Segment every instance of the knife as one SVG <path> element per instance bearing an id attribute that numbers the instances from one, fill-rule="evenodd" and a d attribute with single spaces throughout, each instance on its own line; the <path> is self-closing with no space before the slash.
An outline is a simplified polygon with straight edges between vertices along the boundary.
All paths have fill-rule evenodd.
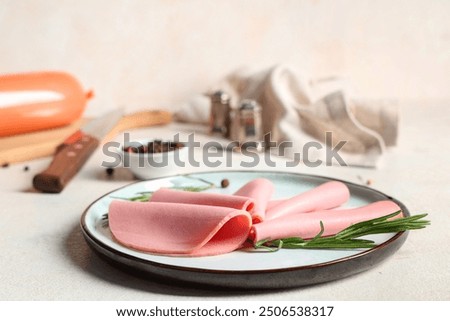
<path id="1" fill-rule="evenodd" d="M 34 188 L 40 191 L 50 193 L 58 193 L 62 191 L 67 184 L 80 169 L 99 145 L 101 141 L 116 125 L 122 117 L 123 113 L 123 109 L 119 109 L 107 113 L 104 115 L 89 122 L 66 139 L 62 144 L 57 147 L 53 160 L 47 169 L 33 177 L 33 184 Z"/>

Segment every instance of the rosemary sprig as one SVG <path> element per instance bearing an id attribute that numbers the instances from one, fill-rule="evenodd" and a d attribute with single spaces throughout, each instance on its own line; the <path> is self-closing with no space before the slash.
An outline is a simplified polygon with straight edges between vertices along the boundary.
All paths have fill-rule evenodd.
<path id="1" fill-rule="evenodd" d="M 209 185 L 211 186 L 189 186 L 185 187 L 179 186 L 172 187 L 172 189 L 182 190 L 185 191 L 196 192 L 200 192 L 206 190 L 207 190 L 213 187 L 213 186 Z"/>
<path id="2" fill-rule="evenodd" d="M 400 211 L 374 219 L 365 221 L 351 225 L 333 236 L 322 237 L 324 230 L 323 222 L 320 222 L 320 232 L 313 238 L 309 240 L 305 240 L 299 237 L 292 237 L 274 240 L 265 239 L 254 244 L 255 249 L 267 250 L 271 252 L 276 251 L 282 248 L 287 249 L 352 249 L 371 248 L 376 246 L 375 241 L 364 239 L 360 239 L 361 236 L 385 233 L 391 233 L 424 228 L 431 223 L 423 218 L 428 214 L 422 214 L 390 220 L 389 219 L 394 217 L 400 213 Z"/>
<path id="3" fill-rule="evenodd" d="M 120 199 L 130 201 L 134 201 L 145 202 L 149 201 L 154 192 L 150 191 L 145 191 L 141 192 L 138 192 L 136 196 L 130 197 L 125 197 L 111 196 L 111 198 Z M 170 188 L 173 189 L 194 192 L 200 192 L 209 189 L 213 187 L 213 185 L 209 185 L 207 186 L 174 186 Z"/>
<path id="4" fill-rule="evenodd" d="M 130 197 L 125 197 L 111 196 L 111 198 L 124 200 L 131 201 L 135 201 L 144 202 L 148 201 L 151 197 L 153 193 L 154 192 L 138 192 L 136 196 Z"/>

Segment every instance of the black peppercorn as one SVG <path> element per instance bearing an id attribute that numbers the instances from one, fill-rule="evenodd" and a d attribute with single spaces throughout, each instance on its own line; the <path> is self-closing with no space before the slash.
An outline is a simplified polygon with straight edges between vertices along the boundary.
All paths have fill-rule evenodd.
<path id="1" fill-rule="evenodd" d="M 221 182 L 221 187 L 224 188 L 228 187 L 230 183 L 228 179 L 223 179 Z"/>

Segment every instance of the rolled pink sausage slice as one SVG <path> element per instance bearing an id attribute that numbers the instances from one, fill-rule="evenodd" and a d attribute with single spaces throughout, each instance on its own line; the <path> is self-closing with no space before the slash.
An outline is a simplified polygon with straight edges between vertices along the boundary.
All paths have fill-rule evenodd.
<path id="1" fill-rule="evenodd" d="M 114 238 L 125 246 L 139 250 L 164 255 L 197 256 L 217 255 L 231 252 L 239 248 L 246 241 L 251 225 L 251 218 L 248 212 L 225 207 L 219 207 L 200 205 L 153 202 L 112 201 L 109 208 L 109 225 Z"/>
<path id="2" fill-rule="evenodd" d="M 391 201 L 379 201 L 369 205 L 357 208 L 347 210 L 343 209 L 337 210 L 324 210 L 297 215 L 293 214 L 266 221 L 253 225 L 250 236 L 256 242 L 266 239 L 272 240 L 290 237 L 300 237 L 306 239 L 314 238 L 320 231 L 320 220 L 324 225 L 324 231 L 323 236 L 333 235 L 348 227 L 353 224 L 364 221 L 391 214 L 400 210 L 400 207 L 395 203 Z M 401 212 L 398 217 L 402 216 Z"/>
<path id="3" fill-rule="evenodd" d="M 205 193 L 184 191 L 162 188 L 152 194 L 149 202 L 162 202 L 169 203 L 190 204 L 205 205 L 223 207 L 232 208 L 251 212 L 254 208 L 255 204 L 254 200 L 248 197 L 213 193 Z"/>
<path id="4" fill-rule="evenodd" d="M 264 178 L 259 178 L 253 180 L 242 186 L 239 190 L 234 193 L 234 195 L 246 197 L 253 199 L 255 202 L 254 208 L 251 212 L 253 220 L 253 223 L 257 223 L 263 221 L 264 219 L 267 205 L 274 191 L 274 187 L 273 183 L 269 180 Z"/>
<path id="5" fill-rule="evenodd" d="M 297 213 L 302 213 L 330 209 L 341 205 L 348 201 L 350 197 L 350 193 L 348 188 L 344 183 L 336 181 L 332 181 L 323 184 L 313 189 L 295 196 L 273 205 L 266 212 L 266 220 L 271 220 L 280 217 Z"/>

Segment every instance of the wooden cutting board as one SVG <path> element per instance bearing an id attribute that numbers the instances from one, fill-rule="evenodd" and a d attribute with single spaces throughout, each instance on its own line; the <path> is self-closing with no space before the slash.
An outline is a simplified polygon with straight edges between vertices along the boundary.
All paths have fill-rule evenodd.
<path id="1" fill-rule="evenodd" d="M 65 139 L 81 127 L 88 119 L 81 119 L 68 126 L 42 131 L 29 133 L 7 137 L 0 138 L 0 165 L 5 164 L 9 164 L 26 161 L 48 156 L 53 155 L 57 146 L 61 144 Z M 171 113 L 163 110 L 152 110 L 139 112 L 124 116 L 108 135 L 104 138 L 103 142 L 109 141 L 121 132 L 136 128 L 148 127 L 158 125 L 162 125 L 170 123 L 172 119 Z"/>

